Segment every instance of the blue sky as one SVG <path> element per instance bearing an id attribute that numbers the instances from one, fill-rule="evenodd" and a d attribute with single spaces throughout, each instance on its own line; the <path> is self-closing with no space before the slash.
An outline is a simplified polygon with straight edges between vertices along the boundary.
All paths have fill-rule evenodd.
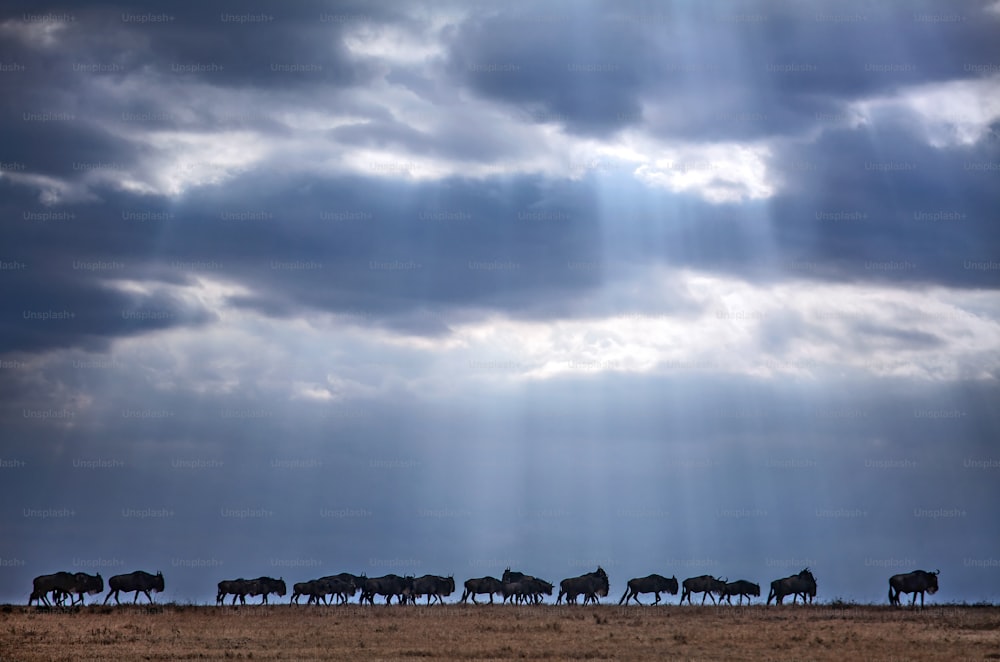
<path id="1" fill-rule="evenodd" d="M 605 566 L 617 599 L 630 576 L 707 574 L 767 582 L 812 567 L 822 600 L 884 601 L 889 574 L 941 569 L 939 601 L 1000 599 L 997 547 L 1000 266 L 1000 4 L 993 2 L 712 3 L 259 3 L 16 5 L 0 9 L 0 497 L 0 601 L 25 602 L 33 576 L 62 569 L 165 572 L 167 600 L 210 601 L 219 579 L 268 574 L 296 581 L 338 572 L 499 575 L 507 565 L 554 581 Z"/>

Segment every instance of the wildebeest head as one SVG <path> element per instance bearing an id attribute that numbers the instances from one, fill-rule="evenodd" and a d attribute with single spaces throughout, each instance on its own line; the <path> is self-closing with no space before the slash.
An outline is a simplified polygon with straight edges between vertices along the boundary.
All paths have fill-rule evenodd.
<path id="1" fill-rule="evenodd" d="M 161 571 L 157 571 L 155 578 L 154 589 L 158 592 L 163 592 L 165 587 L 164 578 Z"/>
<path id="2" fill-rule="evenodd" d="M 74 584 L 78 592 L 86 592 L 89 594 L 96 594 L 104 591 L 104 582 L 100 572 L 93 576 L 80 572 L 74 575 Z"/>
<path id="3" fill-rule="evenodd" d="M 933 594 L 938 591 L 938 575 L 940 574 L 940 570 L 936 570 L 935 572 L 931 573 L 927 573 L 928 585 L 927 592 Z"/>
<path id="4" fill-rule="evenodd" d="M 808 567 L 798 573 L 798 577 L 808 584 L 808 594 L 812 597 L 816 597 L 817 587 L 817 582 Z"/>

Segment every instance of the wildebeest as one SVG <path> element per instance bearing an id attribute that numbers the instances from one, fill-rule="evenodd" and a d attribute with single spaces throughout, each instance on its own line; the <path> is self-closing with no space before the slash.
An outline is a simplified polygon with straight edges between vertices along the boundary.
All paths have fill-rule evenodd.
<path id="1" fill-rule="evenodd" d="M 268 577 L 260 577 L 256 579 L 247 579 L 241 578 L 234 580 L 223 580 L 218 583 L 217 604 L 222 603 L 226 595 L 233 594 L 232 605 L 236 603 L 237 596 L 242 604 L 246 604 L 246 596 L 262 595 L 262 604 L 267 604 L 267 597 L 271 592 L 283 597 L 286 593 L 286 585 L 282 578 L 276 579 Z"/>
<path id="2" fill-rule="evenodd" d="M 367 579 L 365 574 L 359 575 L 355 575 L 345 572 L 334 575 L 327 576 L 319 578 L 322 580 L 333 580 L 342 582 L 342 584 L 351 587 L 346 591 L 335 591 L 331 592 L 338 598 L 340 604 L 346 604 L 349 597 L 353 596 L 362 586 Z"/>
<path id="3" fill-rule="evenodd" d="M 100 573 L 93 575 L 81 572 L 77 572 L 72 575 L 72 581 L 69 590 L 63 589 L 61 594 L 57 595 L 55 591 L 53 593 L 58 605 L 62 604 L 64 597 L 69 596 L 71 601 L 71 606 L 78 602 L 73 596 L 74 593 L 78 599 L 80 604 L 84 604 L 84 594 L 98 594 L 104 590 L 104 582 Z"/>
<path id="4" fill-rule="evenodd" d="M 772 599 L 776 599 L 776 604 L 782 604 L 783 598 L 789 594 L 793 595 L 793 604 L 795 604 L 798 596 L 802 595 L 805 604 L 808 595 L 809 601 L 816 595 L 817 585 L 814 577 L 809 569 L 805 568 L 798 574 L 772 581 L 767 603 L 769 605 Z"/>
<path id="5" fill-rule="evenodd" d="M 352 595 L 356 589 L 353 580 L 344 580 L 337 577 L 331 577 L 311 580 L 306 582 L 301 582 L 293 584 L 293 591 L 289 602 L 297 604 L 299 599 L 303 594 L 308 597 L 307 604 L 327 604 L 326 596 L 331 595 L 331 603 L 335 595 L 341 604 L 346 603 L 347 596 Z"/>
<path id="6" fill-rule="evenodd" d="M 74 587 L 74 574 L 67 572 L 62 571 L 51 574 L 38 576 L 33 581 L 33 589 L 29 599 L 29 605 L 36 600 L 40 606 L 43 602 L 47 606 L 51 606 L 47 596 L 51 592 L 55 601 L 59 604 L 64 594 L 70 594 Z"/>
<path id="7" fill-rule="evenodd" d="M 490 576 L 485 577 L 469 579 L 464 582 L 464 591 L 461 600 L 464 604 L 470 596 L 474 604 L 478 604 L 475 596 L 479 594 L 489 594 L 490 604 L 493 604 L 493 594 L 502 594 L 503 590 L 503 585 L 500 580 Z"/>
<path id="8" fill-rule="evenodd" d="M 160 571 L 155 575 L 142 571 L 136 571 L 132 573 L 112 576 L 108 581 L 109 591 L 104 601 L 106 605 L 109 598 L 114 595 L 116 604 L 120 604 L 119 597 L 119 592 L 135 592 L 133 604 L 137 602 L 139 592 L 144 593 L 148 601 L 152 603 L 150 591 L 159 592 L 164 591 L 164 578 Z"/>
<path id="9" fill-rule="evenodd" d="M 759 585 L 746 580 L 739 580 L 726 583 L 723 592 L 720 596 L 720 603 L 723 596 L 726 600 L 727 604 L 731 604 L 731 596 L 735 595 L 739 595 L 739 604 L 742 605 L 743 598 L 746 597 L 749 604 L 751 596 L 760 596 L 760 589 Z"/>
<path id="10" fill-rule="evenodd" d="M 354 579 L 349 578 L 347 579 L 335 576 L 322 578 L 320 581 L 326 582 L 324 587 L 325 593 L 323 600 L 325 603 L 325 596 L 329 594 L 331 605 L 335 598 L 339 604 L 347 604 L 349 598 L 357 592 L 357 585 Z"/>
<path id="11" fill-rule="evenodd" d="M 248 580 L 248 589 L 246 594 L 251 596 L 262 595 L 262 602 L 259 604 L 268 604 L 268 594 L 274 593 L 283 597 L 286 593 L 286 585 L 282 578 L 276 579 L 268 577 L 260 577 L 253 580 Z"/>
<path id="12" fill-rule="evenodd" d="M 393 597 L 397 597 L 397 602 L 402 604 L 412 592 L 414 578 L 410 576 L 403 577 L 393 574 L 389 574 L 381 577 L 367 578 L 362 585 L 360 603 L 365 601 L 374 606 L 374 597 L 378 594 L 386 597 L 386 605 L 390 604 Z"/>
<path id="13" fill-rule="evenodd" d="M 680 604 L 683 604 L 685 597 L 690 605 L 692 604 L 691 597 L 692 593 L 703 593 L 702 605 L 707 597 L 711 598 L 713 604 L 717 603 L 712 593 L 718 594 L 721 596 L 726 584 L 725 580 L 718 579 L 709 575 L 704 575 L 685 579 L 682 584 L 683 589 Z"/>
<path id="14" fill-rule="evenodd" d="M 609 589 L 609 583 L 607 574 L 599 565 L 597 570 L 577 577 L 568 578 L 561 581 L 556 603 L 560 604 L 564 595 L 568 604 L 575 604 L 578 595 L 584 594 L 584 605 L 589 601 L 599 602 L 598 596 L 607 596 Z"/>
<path id="15" fill-rule="evenodd" d="M 909 573 L 893 575 L 889 580 L 889 601 L 891 605 L 900 606 L 900 593 L 913 593 L 911 607 L 915 605 L 917 594 L 921 596 L 921 607 L 924 607 L 924 592 L 935 594 L 938 589 L 938 576 L 940 571 L 931 572 L 917 570 Z"/>
<path id="16" fill-rule="evenodd" d="M 232 603 L 234 606 L 238 596 L 241 601 L 241 604 L 245 604 L 245 597 L 249 590 L 249 581 L 243 578 L 239 578 L 234 580 L 223 580 L 218 583 L 217 605 L 223 603 L 226 595 L 233 595 Z"/>
<path id="17" fill-rule="evenodd" d="M 418 597 L 423 595 L 427 595 L 427 604 L 431 603 L 432 599 L 436 598 L 439 603 L 444 605 L 443 598 L 451 595 L 455 589 L 455 584 L 453 576 L 444 577 L 431 575 L 425 575 L 413 580 L 413 589 L 409 597 L 415 602 Z"/>
<path id="18" fill-rule="evenodd" d="M 306 582 L 299 582 L 293 583 L 293 590 L 290 599 L 290 603 L 298 604 L 299 597 L 303 595 L 309 596 L 308 603 L 313 602 L 313 597 L 316 593 L 316 585 L 319 580 L 310 580 Z"/>
<path id="19" fill-rule="evenodd" d="M 516 581 L 502 583 L 502 587 L 501 592 L 506 603 L 508 599 L 517 604 L 530 601 L 535 604 L 539 604 L 543 594 L 551 596 L 553 588 L 553 584 L 540 579 L 522 574 L 520 579 Z"/>
<path id="20" fill-rule="evenodd" d="M 628 581 L 627 588 L 619 602 L 619 606 L 623 603 L 628 604 L 629 599 L 634 599 L 638 604 L 642 604 L 638 598 L 638 594 L 643 593 L 655 593 L 655 599 L 654 606 L 661 601 L 660 592 L 666 592 L 670 594 L 677 594 L 678 590 L 678 583 L 675 576 L 669 579 L 657 574 L 651 574 L 646 577 L 640 578 L 633 578 Z"/>
<path id="21" fill-rule="evenodd" d="M 501 577 L 503 601 L 506 603 L 509 598 L 518 603 L 529 600 L 537 604 L 541 601 L 541 594 L 551 595 L 553 584 L 518 571 L 512 571 L 508 566 Z"/>

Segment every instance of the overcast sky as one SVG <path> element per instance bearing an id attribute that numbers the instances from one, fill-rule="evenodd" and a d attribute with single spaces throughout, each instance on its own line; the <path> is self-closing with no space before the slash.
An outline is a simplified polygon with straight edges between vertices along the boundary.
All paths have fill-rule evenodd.
<path id="1" fill-rule="evenodd" d="M 338 572 L 499 576 L 506 565 L 555 581 L 604 566 L 616 601 L 630 576 L 711 574 L 761 583 L 812 567 L 822 600 L 886 601 L 888 575 L 915 569 L 941 570 L 939 601 L 1000 600 L 1000 298 L 1000 2 L 917 2 L 315 2 L 290 3 L 4 3 L 0 28 L 0 602 L 26 603 L 32 576 L 57 571 L 164 571 L 167 601 L 212 601 L 219 579 L 270 575 L 296 581 Z"/>

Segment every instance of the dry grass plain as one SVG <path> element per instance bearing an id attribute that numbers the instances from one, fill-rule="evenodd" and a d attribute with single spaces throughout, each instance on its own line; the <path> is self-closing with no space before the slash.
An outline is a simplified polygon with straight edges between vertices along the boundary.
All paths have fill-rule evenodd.
<path id="1" fill-rule="evenodd" d="M 897 662 L 904 660 L 1000 660 L 1000 606 L 928 606 L 924 611 L 876 606 L 689 607 L 541 606 L 522 607 L 480 605 L 340 607 L 274 606 L 217 607 L 169 605 L 86 607 L 63 611 L 0 605 L 0 660 L 24 662 L 62 660 L 170 660 L 465 659 L 847 660 Z"/>

